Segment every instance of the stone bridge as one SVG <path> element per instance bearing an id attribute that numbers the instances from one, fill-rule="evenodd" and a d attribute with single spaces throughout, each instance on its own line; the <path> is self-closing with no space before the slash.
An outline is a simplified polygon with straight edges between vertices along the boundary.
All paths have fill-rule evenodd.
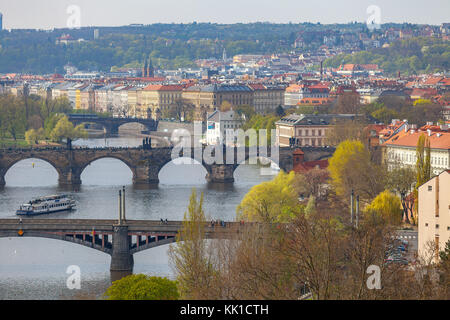
<path id="1" fill-rule="evenodd" d="M 203 165 L 207 172 L 206 179 L 210 182 L 223 183 L 234 182 L 234 170 L 242 163 L 255 163 L 258 156 L 264 156 L 271 159 L 272 155 L 271 148 L 267 148 L 266 153 L 256 152 L 248 148 L 228 148 L 217 152 L 217 158 L 215 149 L 210 146 L 205 146 L 196 148 L 180 150 L 172 147 L 145 149 L 141 147 L 137 148 L 76 148 L 72 149 L 62 148 L 56 148 L 0 149 L 0 186 L 5 186 L 5 173 L 16 163 L 25 159 L 36 158 L 47 162 L 55 168 L 59 176 L 59 184 L 63 186 L 81 185 L 81 174 L 87 166 L 98 159 L 107 158 L 112 158 L 120 160 L 128 166 L 132 172 L 134 184 L 155 184 L 159 183 L 158 172 L 167 164 L 178 157 L 186 157 L 198 160 L 198 163 Z M 291 171 L 293 166 L 293 148 L 278 148 L 278 159 L 274 159 L 281 169 L 287 172 Z M 330 155 L 330 151 L 325 150 L 318 154 L 314 153 L 314 158 L 326 155 Z"/>
<path id="2" fill-rule="evenodd" d="M 126 220 L 119 224 L 117 220 L 69 219 L 43 219 L 26 218 L 22 219 L 0 219 L 0 238 L 21 237 L 36 237 L 60 240 L 79 244 L 111 255 L 110 271 L 132 271 L 134 263 L 133 254 L 137 252 L 175 242 L 178 233 L 182 226 L 182 221 L 171 221 L 161 225 L 161 221 L 139 220 Z M 239 233 L 240 223 L 228 222 L 223 226 L 212 226 L 208 223 L 205 227 L 206 238 L 226 238 L 235 233 Z"/>
<path id="3" fill-rule="evenodd" d="M 152 119 L 134 118 L 120 118 L 104 117 L 100 117 L 96 115 L 84 114 L 70 114 L 68 117 L 69 121 L 76 125 L 87 123 L 94 123 L 103 126 L 107 135 L 113 135 L 118 134 L 119 127 L 127 123 L 138 123 L 144 126 L 146 131 L 157 131 L 158 126 L 158 122 Z"/>

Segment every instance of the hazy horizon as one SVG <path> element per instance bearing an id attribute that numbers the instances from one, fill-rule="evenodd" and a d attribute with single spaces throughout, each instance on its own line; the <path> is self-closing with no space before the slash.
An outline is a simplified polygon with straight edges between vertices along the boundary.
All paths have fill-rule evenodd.
<path id="1" fill-rule="evenodd" d="M 278 23 L 299 23 L 344 24 L 354 22 L 364 23 L 371 16 L 372 12 L 367 13 L 368 6 L 376 5 L 380 11 L 379 17 L 381 24 L 392 23 L 405 23 L 438 25 L 449 21 L 450 1 L 446 0 L 413 1 L 401 0 L 392 1 L 384 0 L 362 0 L 358 1 L 346 0 L 337 1 L 325 0 L 315 3 L 307 1 L 278 0 L 275 4 L 274 0 L 249 0 L 245 1 L 230 0 L 226 2 L 213 0 L 192 0 L 188 1 L 168 0 L 131 0 L 124 2 L 101 0 L 92 1 L 86 0 L 16 0 L 0 4 L 0 11 L 3 15 L 3 29 L 58 29 L 68 27 L 68 22 L 74 12 L 67 9 L 74 5 L 80 9 L 80 20 L 81 27 L 105 27 L 126 26 L 132 24 L 140 24 L 149 25 L 157 23 L 207 23 L 228 24 L 261 22 Z"/>

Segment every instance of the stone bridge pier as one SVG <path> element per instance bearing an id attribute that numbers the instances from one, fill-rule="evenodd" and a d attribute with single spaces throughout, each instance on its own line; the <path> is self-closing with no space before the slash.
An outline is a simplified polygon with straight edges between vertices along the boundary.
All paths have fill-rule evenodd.
<path id="1" fill-rule="evenodd" d="M 211 165 L 206 167 L 206 168 L 208 172 L 206 178 L 208 182 L 215 183 L 233 183 L 234 181 L 234 171 L 237 167 L 236 165 L 224 164 L 214 164 L 216 165 Z"/>
<path id="2" fill-rule="evenodd" d="M 117 272 L 133 272 L 134 261 L 133 256 L 131 252 L 131 237 L 128 233 L 128 225 L 113 225 L 113 234 L 112 241 L 113 241 L 111 258 L 110 271 Z"/>
<path id="3" fill-rule="evenodd" d="M 58 172 L 58 181 L 59 185 L 64 186 L 76 186 L 81 185 L 81 177 L 82 169 L 81 171 L 79 167 L 71 167 L 67 168 L 55 168 Z"/>

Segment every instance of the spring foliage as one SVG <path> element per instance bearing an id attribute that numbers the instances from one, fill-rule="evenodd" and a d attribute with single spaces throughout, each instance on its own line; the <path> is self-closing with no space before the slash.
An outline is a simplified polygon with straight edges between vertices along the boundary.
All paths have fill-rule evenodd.
<path id="1" fill-rule="evenodd" d="M 402 209 L 401 202 L 400 198 L 389 191 L 386 190 L 381 193 L 366 207 L 366 211 L 372 211 L 383 217 L 383 219 L 391 224 L 396 225 L 400 224 L 402 219 Z"/>
<path id="2" fill-rule="evenodd" d="M 295 174 L 293 171 L 288 174 L 281 171 L 272 181 L 264 182 L 253 187 L 246 195 L 240 204 L 237 209 L 237 219 L 247 221 L 272 222 L 286 222 L 293 218 L 298 211 L 298 196 L 294 186 Z"/>
<path id="3" fill-rule="evenodd" d="M 114 282 L 107 290 L 104 295 L 109 300 L 179 300 L 179 294 L 176 282 L 166 278 L 145 276 L 144 274 L 138 274 L 136 275 L 130 275 Z"/>

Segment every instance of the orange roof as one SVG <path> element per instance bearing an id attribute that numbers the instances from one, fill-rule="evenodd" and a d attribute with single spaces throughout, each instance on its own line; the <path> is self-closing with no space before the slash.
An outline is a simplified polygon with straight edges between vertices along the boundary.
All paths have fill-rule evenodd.
<path id="1" fill-rule="evenodd" d="M 429 85 L 435 85 L 441 81 L 442 79 L 443 81 L 443 77 L 430 77 L 424 81 L 424 84 Z"/>
<path id="2" fill-rule="evenodd" d="M 291 84 L 290 86 L 286 88 L 286 92 L 295 92 L 299 90 L 299 89 L 303 87 L 303 86 L 296 84 Z"/>
<path id="3" fill-rule="evenodd" d="M 149 91 L 180 91 L 184 88 L 183 87 L 182 85 L 155 85 L 151 84 L 144 88 L 144 90 Z"/>
<path id="4" fill-rule="evenodd" d="M 450 150 L 450 132 L 436 132 L 430 131 L 430 135 L 428 137 L 428 133 L 423 131 L 411 131 L 405 132 L 403 129 L 400 133 L 386 141 L 383 145 L 397 146 L 412 147 L 416 148 L 419 137 L 423 135 L 427 136 L 430 143 L 430 148 L 435 149 L 439 149 Z"/>

